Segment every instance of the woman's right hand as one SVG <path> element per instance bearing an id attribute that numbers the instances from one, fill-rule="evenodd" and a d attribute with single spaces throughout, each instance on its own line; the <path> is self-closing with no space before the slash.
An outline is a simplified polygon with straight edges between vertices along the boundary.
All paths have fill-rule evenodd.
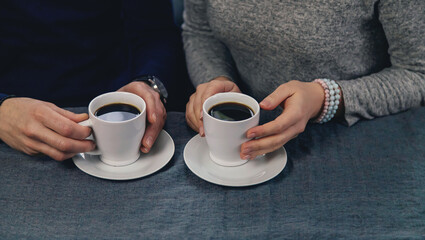
<path id="1" fill-rule="evenodd" d="M 203 128 L 202 113 L 202 109 L 204 101 L 209 97 L 215 94 L 223 92 L 241 92 L 237 85 L 229 79 L 225 77 L 219 77 L 205 83 L 198 85 L 194 94 L 192 94 L 186 106 L 186 120 L 189 126 L 194 130 L 198 132 L 202 136 L 206 135 Z"/>

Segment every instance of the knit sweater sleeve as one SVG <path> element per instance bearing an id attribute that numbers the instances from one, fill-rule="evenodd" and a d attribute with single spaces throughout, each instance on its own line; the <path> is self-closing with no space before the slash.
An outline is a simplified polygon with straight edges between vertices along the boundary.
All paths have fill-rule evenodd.
<path id="1" fill-rule="evenodd" d="M 425 1 L 421 0 L 403 1 L 393 0 L 395 1 L 380 1 L 378 6 L 379 19 L 383 27 L 388 42 L 391 67 L 383 69 L 382 71 L 355 79 L 338 81 L 344 95 L 345 113 L 345 119 L 348 125 L 352 125 L 361 118 L 370 119 L 403 111 L 413 107 L 421 106 L 425 105 Z"/>
<path id="2" fill-rule="evenodd" d="M 189 73 L 192 83 L 196 86 L 202 83 L 207 82 L 217 77 L 222 76 L 226 77 L 236 82 L 237 77 L 237 72 L 231 55 L 227 47 L 219 40 L 215 37 L 213 32 L 209 25 L 207 17 L 207 10 L 205 0 L 185 0 L 184 4 L 184 23 L 182 26 L 183 31 L 182 33 L 188 68 Z"/>

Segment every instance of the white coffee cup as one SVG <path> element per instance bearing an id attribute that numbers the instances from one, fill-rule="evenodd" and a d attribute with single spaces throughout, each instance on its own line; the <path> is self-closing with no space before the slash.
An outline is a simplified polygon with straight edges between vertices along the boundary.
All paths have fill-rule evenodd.
<path id="1" fill-rule="evenodd" d="M 208 98 L 203 105 L 203 121 L 206 139 L 209 149 L 211 159 L 216 163 L 223 166 L 236 166 L 241 165 L 247 162 L 247 160 L 241 159 L 240 156 L 241 145 L 245 142 L 249 140 L 246 136 L 247 130 L 258 125 L 259 124 L 260 110 L 258 102 L 253 98 L 245 94 L 230 92 L 225 93 L 218 93 Z M 253 116 L 243 120 L 235 121 L 222 120 L 214 117 L 209 114 L 211 108 L 221 103 L 227 103 L 229 102 L 238 103 L 249 107 L 253 112 Z"/>
<path id="2" fill-rule="evenodd" d="M 136 161 L 140 155 L 140 148 L 146 125 L 146 103 L 142 98 L 134 94 L 126 92 L 110 92 L 98 96 L 91 101 L 88 108 L 89 115 L 89 119 L 79 123 L 82 125 L 92 127 L 92 135 L 97 147 L 95 151 L 85 153 L 87 154 L 100 155 L 100 160 L 109 165 L 116 166 L 121 166 L 128 165 Z M 123 117 L 128 113 L 121 114 L 117 112 L 100 116 L 96 116 L 96 111 L 105 106 L 118 103 L 127 104 L 138 109 L 140 113 L 135 115 L 129 119 Z"/>

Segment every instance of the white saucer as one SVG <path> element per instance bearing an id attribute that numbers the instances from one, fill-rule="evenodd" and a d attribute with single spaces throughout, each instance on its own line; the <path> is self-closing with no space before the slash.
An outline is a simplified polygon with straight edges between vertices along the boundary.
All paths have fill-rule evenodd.
<path id="1" fill-rule="evenodd" d="M 157 171 L 166 165 L 171 159 L 174 153 L 175 149 L 174 143 L 170 135 L 164 130 L 162 130 L 159 135 L 155 143 L 148 154 L 142 153 L 137 161 L 129 165 L 118 167 L 105 164 L 100 159 L 98 155 L 92 155 L 81 153 L 73 157 L 73 160 L 75 164 L 79 169 L 88 174 L 100 178 L 114 180 L 128 180 L 140 178 L 151 174 Z"/>
<path id="2" fill-rule="evenodd" d="M 187 143 L 184 150 L 184 160 L 188 168 L 197 176 L 209 182 L 220 185 L 238 187 L 256 185 L 267 181 L 278 175 L 284 168 L 287 162 L 287 155 L 284 147 L 281 148 L 273 152 L 249 161 L 243 165 L 232 167 L 227 167 L 219 165 L 213 162 L 210 157 L 208 147 L 205 138 L 200 137 L 198 134 Z"/>

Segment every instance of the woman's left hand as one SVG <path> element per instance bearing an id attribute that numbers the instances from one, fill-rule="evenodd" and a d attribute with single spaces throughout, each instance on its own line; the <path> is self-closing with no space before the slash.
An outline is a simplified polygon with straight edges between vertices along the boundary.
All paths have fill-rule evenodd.
<path id="1" fill-rule="evenodd" d="M 320 113 L 325 97 L 324 89 L 319 84 L 312 82 L 302 82 L 293 80 L 289 82 L 281 85 L 272 93 L 268 96 L 260 103 L 260 107 L 265 110 L 272 110 L 280 105 L 283 109 L 283 113 L 274 120 L 263 125 L 257 126 L 248 130 L 247 135 L 248 138 L 256 138 L 242 144 L 240 157 L 244 159 L 252 159 L 259 155 L 271 152 L 281 147 L 290 140 L 296 137 L 298 134 L 303 132 L 309 120 L 317 117 Z"/>

